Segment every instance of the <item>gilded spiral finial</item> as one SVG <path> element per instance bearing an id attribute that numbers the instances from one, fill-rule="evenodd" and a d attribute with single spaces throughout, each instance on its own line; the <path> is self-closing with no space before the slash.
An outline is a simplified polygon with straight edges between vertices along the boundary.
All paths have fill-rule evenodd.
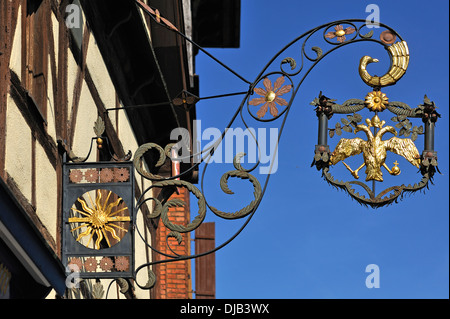
<path id="1" fill-rule="evenodd" d="M 367 72 L 366 68 L 369 63 L 378 62 L 378 59 L 375 59 L 369 56 L 365 56 L 361 58 L 359 66 L 359 73 L 363 81 L 368 85 L 372 87 L 382 87 L 392 85 L 396 83 L 405 73 L 409 63 L 409 52 L 407 44 L 405 41 L 401 41 L 389 46 L 388 50 L 392 60 L 390 69 L 386 74 L 381 77 L 376 76 L 372 76 Z"/>

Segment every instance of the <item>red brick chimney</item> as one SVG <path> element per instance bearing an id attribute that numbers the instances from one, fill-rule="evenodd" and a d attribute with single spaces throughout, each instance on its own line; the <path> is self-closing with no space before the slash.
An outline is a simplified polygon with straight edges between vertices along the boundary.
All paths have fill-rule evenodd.
<path id="1" fill-rule="evenodd" d="M 169 262 L 156 265 L 156 269 L 155 273 L 157 277 L 157 281 L 155 287 L 156 299 L 192 299 L 191 266 L 190 260 L 183 260 L 185 261 Z M 188 225 L 190 218 L 190 212 L 189 191 L 182 187 L 179 187 L 179 194 L 175 193 L 168 199 L 182 199 L 186 204 L 182 207 L 173 207 L 169 208 L 168 216 L 170 221 L 175 224 Z M 167 246 L 166 236 L 171 232 L 160 220 L 156 233 L 156 249 L 173 256 L 173 252 Z M 189 232 L 182 234 L 183 240 L 179 246 L 177 240 L 173 238 L 169 238 L 168 242 L 173 251 L 180 255 L 190 255 L 190 242 L 191 240 Z M 156 260 L 170 259 L 157 253 Z"/>

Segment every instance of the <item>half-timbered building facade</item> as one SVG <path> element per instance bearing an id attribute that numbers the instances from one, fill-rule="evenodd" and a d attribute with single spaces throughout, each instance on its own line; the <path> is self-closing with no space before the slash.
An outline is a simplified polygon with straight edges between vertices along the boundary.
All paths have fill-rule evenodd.
<path id="1" fill-rule="evenodd" d="M 161 79 L 158 75 L 154 58 L 175 59 L 174 64 L 164 61 L 161 65 L 170 65 L 173 74 L 166 84 L 171 97 L 178 90 L 192 90 L 193 70 L 188 67 L 192 57 L 185 45 L 155 34 L 160 32 L 131 0 L 112 3 L 107 1 L 1 0 L 0 60 L 0 178 L 2 196 L 0 219 L 0 261 L 2 269 L 2 297 L 13 298 L 55 296 L 91 298 L 100 297 L 93 289 L 94 281 L 81 281 L 81 289 L 67 290 L 67 279 L 61 255 L 62 247 L 62 178 L 62 169 L 64 162 L 85 156 L 89 153 L 94 123 L 100 117 L 104 123 L 103 137 L 109 141 L 108 152 L 94 146 L 87 162 L 112 161 L 110 154 L 123 161 L 129 151 L 134 152 L 140 144 L 150 141 L 166 143 L 172 128 L 186 125 L 196 113 L 180 110 L 174 115 L 169 109 L 147 109 L 123 110 L 126 106 L 158 103 L 167 98 L 165 91 L 160 89 Z M 180 29 L 184 29 L 186 20 L 189 24 L 190 6 L 180 1 L 159 2 Z M 118 280 L 116 290 L 109 292 L 109 298 L 151 298 L 151 292 L 138 289 L 129 280 L 125 283 Z M 136 241 L 136 263 L 144 263 L 152 260 L 151 251 Z M 148 181 L 136 177 L 134 186 L 137 197 L 149 185 Z M 171 171 L 169 162 L 159 173 L 169 175 Z M 152 55 L 149 39 L 153 37 L 154 41 L 155 56 Z M 158 46 L 157 41 L 165 42 Z"/>
<path id="2" fill-rule="evenodd" d="M 192 298 L 191 265 L 189 260 L 155 266 L 154 271 L 160 279 L 152 290 L 139 289 L 132 278 L 117 278 L 111 285 L 104 279 L 75 280 L 67 271 L 69 260 L 65 259 L 64 231 L 68 226 L 64 219 L 65 183 L 105 182 L 102 169 L 89 170 L 66 170 L 66 163 L 122 163 L 131 161 L 134 152 L 144 143 L 169 144 L 172 129 L 182 127 L 192 131 L 192 122 L 196 118 L 195 105 L 174 105 L 173 100 L 187 93 L 198 95 L 198 79 L 194 71 L 194 48 L 174 33 L 167 32 L 167 27 L 144 13 L 134 1 L 80 0 L 0 0 L 0 298 Z M 184 0 L 148 0 L 143 2 L 155 8 L 182 33 L 194 38 L 200 45 L 218 47 L 239 47 L 239 22 L 236 18 L 240 1 L 234 1 L 224 4 L 220 1 Z M 152 201 L 142 205 L 137 225 L 146 241 L 161 251 L 165 245 L 167 231 L 159 220 L 145 218 L 152 212 Z M 133 247 L 134 266 L 163 258 L 141 240 L 136 240 Z M 112 246 L 126 229 L 117 226 L 116 231 L 98 231 L 96 244 Z M 146 196 L 166 200 L 173 195 L 189 203 L 189 193 L 175 189 L 150 191 Z M 150 170 L 166 178 L 193 165 L 184 162 L 176 169 L 168 158 L 163 165 Z M 131 182 L 135 201 L 150 186 L 151 182 L 136 174 Z M 189 204 L 170 212 L 172 219 L 180 223 L 189 223 Z M 106 258 L 94 265 L 80 264 L 88 272 L 110 270 L 112 259 Z M 87 194 L 94 197 L 93 203 L 107 197 L 103 207 L 118 200 L 104 191 Z M 190 255 L 190 235 L 183 233 L 183 244 L 178 246 L 177 254 Z M 146 166 L 153 168 L 158 156 L 149 152 L 145 157 Z M 128 173 L 116 167 L 121 175 L 108 180 L 118 182 L 128 181 Z M 196 169 L 182 177 L 195 184 L 197 178 Z M 76 232 L 74 228 L 68 230 L 78 234 L 77 241 L 83 244 L 90 237 Z M 141 272 L 137 281 L 146 283 L 145 272 Z M 124 271 L 128 265 L 115 266 L 117 271 Z M 206 296 L 215 296 L 209 287 Z M 215 271 L 208 262 L 208 271 Z M 84 234 L 95 238 L 88 230 Z M 204 239 L 213 236 L 211 231 Z"/>

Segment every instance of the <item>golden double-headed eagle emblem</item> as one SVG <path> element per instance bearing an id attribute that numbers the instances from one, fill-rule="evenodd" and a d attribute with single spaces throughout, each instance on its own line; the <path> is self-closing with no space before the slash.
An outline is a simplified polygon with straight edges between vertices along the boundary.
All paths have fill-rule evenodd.
<path id="1" fill-rule="evenodd" d="M 357 180 L 359 177 L 358 172 L 365 166 L 366 181 L 373 180 L 383 182 L 383 176 L 381 168 L 382 166 L 392 175 L 396 175 L 400 174 L 400 169 L 397 162 L 394 162 L 394 166 L 391 170 L 385 162 L 388 150 L 389 151 L 402 156 L 415 166 L 420 168 L 420 155 L 413 141 L 407 138 L 396 138 L 397 132 L 393 126 L 384 126 L 386 121 L 381 121 L 376 112 L 383 111 L 388 103 L 388 97 L 378 89 L 381 87 L 395 84 L 404 74 L 408 66 L 409 60 L 409 53 L 406 41 L 401 41 L 389 47 L 389 52 L 393 61 L 390 69 L 383 77 L 372 76 L 366 71 L 367 64 L 379 61 L 368 56 L 364 56 L 360 61 L 359 72 L 363 81 L 370 86 L 379 88 L 366 96 L 365 103 L 368 109 L 375 112 L 375 116 L 370 119 L 366 119 L 366 125 L 357 125 L 354 132 L 364 131 L 367 136 L 367 141 L 360 138 L 348 139 L 342 138 L 338 143 L 335 149 L 330 156 L 330 164 L 334 165 L 341 161 Z M 351 156 L 357 155 L 363 153 L 364 163 L 355 170 L 352 170 L 343 160 Z M 391 133 L 395 136 L 387 140 L 381 140 L 385 133 Z M 372 133 L 371 128 L 375 131 Z"/>
<path id="2" fill-rule="evenodd" d="M 397 133 L 394 127 L 390 126 L 384 126 L 385 121 L 381 121 L 376 114 L 372 119 L 366 119 L 366 125 L 356 125 L 355 133 L 361 131 L 365 132 L 367 136 L 367 141 L 360 138 L 348 139 L 342 138 L 338 143 L 335 149 L 330 156 L 330 163 L 335 166 L 340 160 L 355 178 L 359 178 L 358 172 L 365 166 L 366 168 L 365 172 L 367 176 L 366 181 L 374 180 L 377 181 L 383 181 L 383 176 L 381 168 L 382 166 L 392 175 L 397 175 L 401 173 L 397 162 L 394 163 L 395 166 L 391 169 L 385 163 L 388 150 L 407 159 L 411 164 L 419 168 L 420 166 L 420 155 L 414 143 L 411 139 L 396 137 Z M 352 170 L 343 160 L 351 156 L 357 155 L 363 153 L 364 163 L 355 170 Z M 383 135 L 389 132 L 396 135 L 388 140 L 382 140 Z M 371 127 L 378 130 L 375 134 L 371 132 Z"/>

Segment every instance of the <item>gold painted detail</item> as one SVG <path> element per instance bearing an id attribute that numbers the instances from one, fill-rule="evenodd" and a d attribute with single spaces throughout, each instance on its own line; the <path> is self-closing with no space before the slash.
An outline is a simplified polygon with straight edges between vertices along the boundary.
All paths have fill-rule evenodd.
<path id="1" fill-rule="evenodd" d="M 385 93 L 383 93 L 380 91 L 371 91 L 373 92 L 369 92 L 365 98 L 365 102 L 364 102 L 367 108 L 372 111 L 383 111 L 388 103 L 388 99 Z"/>
<path id="2" fill-rule="evenodd" d="M 407 44 L 405 41 L 399 42 L 392 45 L 388 48 L 389 53 L 391 57 L 391 66 L 389 70 L 386 74 L 381 77 L 375 76 L 371 76 L 366 70 L 368 63 L 378 62 L 380 61 L 369 56 L 365 56 L 361 58 L 359 66 L 359 73 L 363 81 L 368 85 L 374 87 L 382 87 L 392 85 L 396 83 L 405 73 L 407 69 L 409 62 L 409 52 Z"/>
<path id="3" fill-rule="evenodd" d="M 330 164 L 335 166 L 340 160 L 356 179 L 359 178 L 358 174 L 359 170 L 366 166 L 366 181 L 373 180 L 383 182 L 381 167 L 383 167 L 392 175 L 396 175 L 400 174 L 400 169 L 397 162 L 394 163 L 395 166 L 391 169 L 385 164 L 387 150 L 402 156 L 419 169 L 420 165 L 420 155 L 414 143 L 411 139 L 404 139 L 393 137 L 388 140 L 381 140 L 382 136 L 388 132 L 397 135 L 395 128 L 391 126 L 383 127 L 386 121 L 381 121 L 376 114 L 372 119 L 366 119 L 366 125 L 361 124 L 356 127 L 355 132 L 364 131 L 367 136 L 367 141 L 360 138 L 348 139 L 343 138 L 338 143 L 330 158 Z M 351 156 L 357 155 L 363 153 L 364 163 L 355 170 L 352 170 L 343 160 Z M 380 130 L 374 135 L 370 129 L 372 126 Z"/>
<path id="4" fill-rule="evenodd" d="M 356 30 L 355 28 L 351 27 L 344 28 L 342 25 L 338 25 L 334 26 L 334 28 L 335 31 L 331 31 L 325 34 L 325 38 L 331 39 L 336 38 L 338 42 L 340 42 L 341 43 L 346 41 L 346 39 L 345 35 L 351 34 L 355 32 Z"/>
<path id="5" fill-rule="evenodd" d="M 394 162 L 394 166 L 391 170 L 390 173 L 393 175 L 399 175 L 401 171 L 399 167 L 397 166 L 399 165 L 397 161 Z"/>
<path id="6" fill-rule="evenodd" d="M 276 96 L 276 95 L 273 91 L 269 91 L 265 96 L 265 101 L 268 102 L 273 102 L 275 100 Z"/>
<path id="7" fill-rule="evenodd" d="M 89 193 L 87 193 L 91 203 L 91 207 L 89 207 L 85 200 L 81 196 L 78 200 L 82 207 L 82 211 L 72 207 L 71 209 L 75 212 L 83 216 L 84 217 L 72 217 L 67 221 L 70 223 L 80 223 L 82 224 L 70 230 L 73 232 L 86 226 L 86 230 L 80 233 L 76 239 L 79 243 L 83 237 L 89 236 L 88 243 L 84 246 L 88 247 L 95 234 L 96 238 L 94 248 L 96 249 L 100 249 L 100 243 L 104 238 L 110 248 L 112 246 L 108 237 L 107 231 L 115 240 L 120 241 L 121 239 L 116 233 L 115 228 L 126 232 L 128 231 L 124 228 L 113 223 L 118 222 L 127 222 L 131 221 L 130 216 L 115 216 L 121 212 L 125 211 L 129 208 L 127 206 L 116 210 L 117 206 L 121 204 L 122 200 L 120 197 L 115 201 L 108 204 L 112 192 L 110 190 L 105 200 L 102 203 L 102 194 L 100 189 L 98 189 L 95 204 Z"/>
<path id="8" fill-rule="evenodd" d="M 338 37 L 344 36 L 346 34 L 344 30 L 339 30 L 335 32 L 335 35 Z"/>

